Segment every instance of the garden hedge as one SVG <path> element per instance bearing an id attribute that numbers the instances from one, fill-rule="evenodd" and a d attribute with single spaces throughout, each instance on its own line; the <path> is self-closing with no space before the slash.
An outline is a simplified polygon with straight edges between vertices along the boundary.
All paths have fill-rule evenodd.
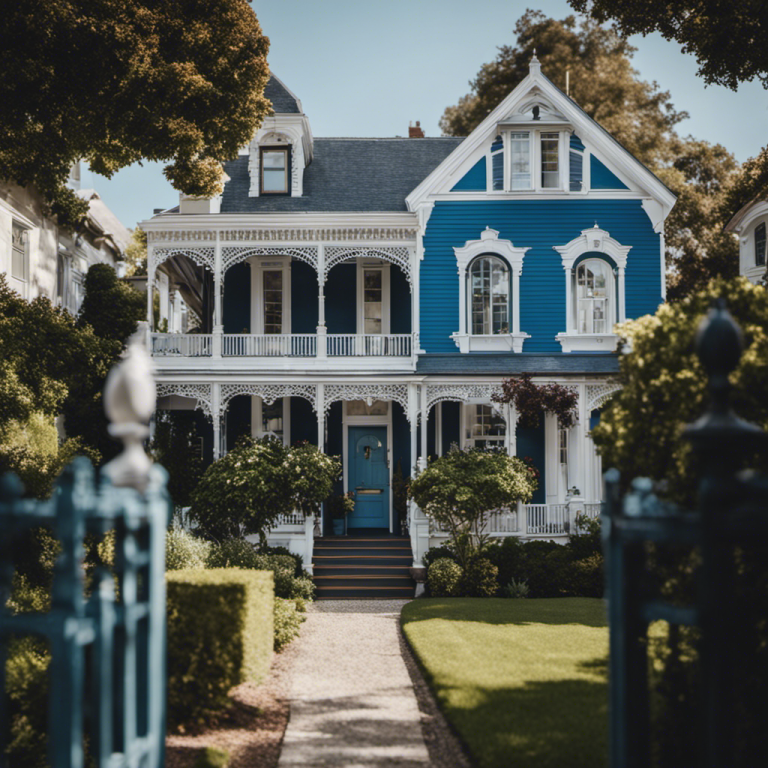
<path id="1" fill-rule="evenodd" d="M 168 719 L 170 727 L 203 722 L 206 717 L 228 707 L 228 690 L 244 681 L 260 681 L 268 671 L 273 651 L 274 580 L 272 572 L 232 569 L 182 570 L 167 573 L 168 657 Z"/>

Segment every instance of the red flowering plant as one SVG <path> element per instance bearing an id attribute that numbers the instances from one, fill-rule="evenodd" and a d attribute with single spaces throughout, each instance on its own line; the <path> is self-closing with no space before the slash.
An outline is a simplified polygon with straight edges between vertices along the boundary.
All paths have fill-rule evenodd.
<path id="1" fill-rule="evenodd" d="M 523 427 L 534 428 L 538 426 L 542 410 L 556 415 L 561 428 L 570 429 L 576 422 L 577 393 L 565 386 L 554 383 L 538 385 L 533 382 L 530 374 L 522 374 L 518 377 L 502 380 L 502 393 L 491 396 L 494 402 L 514 405 L 518 415 L 518 424 Z"/>

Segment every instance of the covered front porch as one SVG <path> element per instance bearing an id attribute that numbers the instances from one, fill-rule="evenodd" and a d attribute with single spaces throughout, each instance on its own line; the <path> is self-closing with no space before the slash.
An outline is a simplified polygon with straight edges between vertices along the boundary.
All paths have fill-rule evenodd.
<path id="1" fill-rule="evenodd" d="M 384 384 L 373 380 L 254 381 L 194 382 L 160 381 L 158 408 L 194 411 L 204 459 L 209 463 L 225 453 L 241 435 L 259 437 L 270 433 L 289 445 L 305 439 L 325 452 L 342 457 L 344 471 L 335 493 L 355 493 L 356 512 L 347 523 L 352 528 L 371 528 L 396 534 L 409 531 L 416 564 L 427 550 L 447 537 L 413 502 L 405 502 L 401 481 L 426 465 L 427 457 L 443 455 L 454 443 L 462 448 L 496 446 L 529 461 L 539 472 L 539 488 L 532 502 L 510 510 L 499 510 L 489 515 L 487 531 L 494 536 L 563 537 L 575 529 L 576 515 L 599 516 L 600 495 L 600 464 L 588 433 L 602 404 L 616 391 L 616 385 L 582 381 L 571 384 L 579 393 L 579 421 L 571 430 L 560 430 L 555 419 L 543 413 L 540 426 L 532 430 L 519 427 L 514 409 L 492 403 L 492 395 L 501 390 L 498 382 L 463 383 L 392 378 Z M 316 522 L 294 515 L 286 516 L 271 533 L 270 540 L 296 550 L 310 563 L 314 537 L 332 534 L 332 519 L 327 508 Z"/>

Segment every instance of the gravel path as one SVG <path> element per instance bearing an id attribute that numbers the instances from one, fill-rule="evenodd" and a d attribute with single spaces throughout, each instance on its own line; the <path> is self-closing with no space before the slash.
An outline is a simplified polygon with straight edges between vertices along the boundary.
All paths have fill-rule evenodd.
<path id="1" fill-rule="evenodd" d="M 310 766 L 332 766 L 336 768 L 373 768 L 395 766 L 402 768 L 426 768 L 432 765 L 462 765 L 451 760 L 432 763 L 425 739 L 430 740 L 403 654 L 399 615 L 405 600 L 354 601 L 321 601 L 312 605 L 299 639 L 293 670 L 290 719 L 284 739 L 278 768 L 296 768 Z M 425 713 L 431 721 L 435 713 Z"/>

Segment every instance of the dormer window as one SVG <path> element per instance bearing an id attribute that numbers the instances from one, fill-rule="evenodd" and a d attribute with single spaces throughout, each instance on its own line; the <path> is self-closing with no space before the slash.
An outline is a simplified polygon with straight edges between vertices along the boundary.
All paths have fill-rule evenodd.
<path id="1" fill-rule="evenodd" d="M 556 189 L 560 187 L 559 161 L 559 133 L 555 132 L 547 132 L 541 134 L 541 187 L 545 189 Z"/>
<path id="2" fill-rule="evenodd" d="M 288 177 L 289 161 L 287 148 L 261 148 L 261 194 L 287 194 L 289 190 L 289 181 Z"/>

